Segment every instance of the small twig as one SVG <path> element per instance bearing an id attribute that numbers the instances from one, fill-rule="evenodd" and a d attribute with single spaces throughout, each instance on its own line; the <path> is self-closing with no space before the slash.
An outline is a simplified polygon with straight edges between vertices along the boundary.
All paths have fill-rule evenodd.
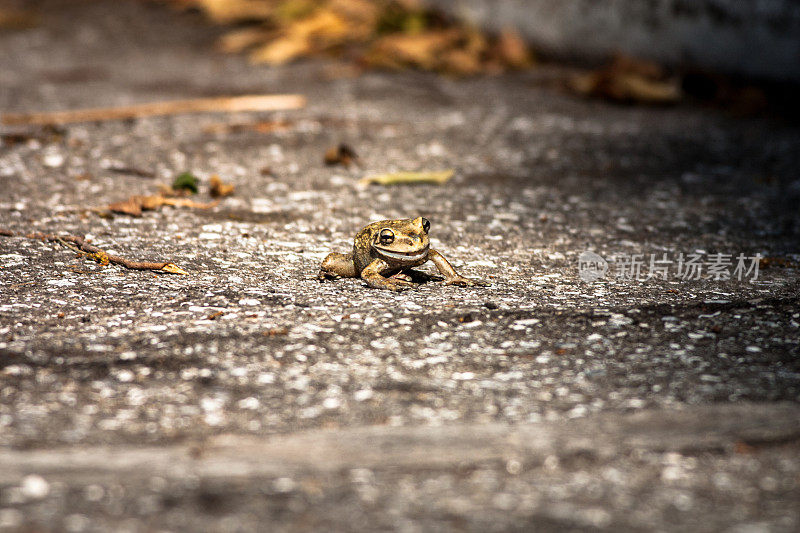
<path id="1" fill-rule="evenodd" d="M 85 252 L 81 250 L 72 244 L 68 242 L 61 238 L 58 238 L 57 242 L 81 255 L 89 255 Z"/>
<path id="2" fill-rule="evenodd" d="M 161 263 L 136 261 L 109 254 L 100 248 L 90 244 L 82 237 L 69 235 L 63 236 L 52 234 L 40 233 L 18 234 L 8 230 L 0 229 L 0 235 L 7 236 L 18 236 L 38 240 L 60 243 L 75 251 L 86 255 L 102 265 L 115 264 L 134 270 L 150 270 L 178 274 L 189 274 L 172 263 L 167 262 Z"/>
<path id="3" fill-rule="evenodd" d="M 277 95 L 255 95 L 232 97 L 206 98 L 148 103 L 119 107 L 86 109 L 33 113 L 10 113 L 2 115 L 2 123 L 9 125 L 45 125 L 130 119 L 151 116 L 189 113 L 212 112 L 274 111 L 298 109 L 305 106 L 306 100 L 304 96 L 296 94 L 279 94 Z"/>

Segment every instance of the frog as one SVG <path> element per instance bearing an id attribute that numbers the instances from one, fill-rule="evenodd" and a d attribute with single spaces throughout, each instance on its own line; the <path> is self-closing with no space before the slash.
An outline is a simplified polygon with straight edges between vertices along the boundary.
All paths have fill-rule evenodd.
<path id="1" fill-rule="evenodd" d="M 489 286 L 488 282 L 461 276 L 439 251 L 430 247 L 429 232 L 431 224 L 426 218 L 419 216 L 412 219 L 383 220 L 369 224 L 359 231 L 355 237 L 352 252 L 345 254 L 334 252 L 327 255 L 321 265 L 318 276 L 320 281 L 342 278 L 361 278 L 369 287 L 397 292 L 415 288 L 427 281 L 443 281 L 447 285 L 466 287 Z M 431 260 L 442 276 L 431 275 L 413 269 Z"/>

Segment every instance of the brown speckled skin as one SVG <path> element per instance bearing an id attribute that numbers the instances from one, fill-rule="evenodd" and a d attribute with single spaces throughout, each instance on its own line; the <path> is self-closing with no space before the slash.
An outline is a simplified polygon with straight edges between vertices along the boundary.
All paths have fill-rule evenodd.
<path id="1" fill-rule="evenodd" d="M 332 253 L 325 258 L 320 268 L 319 280 L 334 279 L 341 277 L 362 277 L 370 287 L 399 291 L 419 286 L 413 281 L 442 280 L 437 276 L 432 276 L 410 269 L 431 260 L 443 275 L 445 284 L 463 286 L 486 286 L 485 282 L 469 279 L 459 275 L 439 252 L 430 248 L 428 233 L 430 225 L 426 219 L 419 217 L 414 219 L 386 220 L 373 223 L 363 228 L 355 237 L 353 250 L 350 254 Z M 382 235 L 391 237 L 381 239 Z"/>

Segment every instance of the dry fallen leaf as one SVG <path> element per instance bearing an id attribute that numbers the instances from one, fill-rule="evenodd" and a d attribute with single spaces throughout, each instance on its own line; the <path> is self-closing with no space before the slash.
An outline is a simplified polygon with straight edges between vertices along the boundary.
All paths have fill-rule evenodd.
<path id="1" fill-rule="evenodd" d="M 262 62 L 274 65 L 286 63 L 315 50 L 321 50 L 348 40 L 350 36 L 350 28 L 346 20 L 332 10 L 322 8 L 306 18 L 290 23 L 285 29 L 283 35 L 254 51 L 250 56 L 251 60 L 258 63 Z"/>
<path id="2" fill-rule="evenodd" d="M 416 66 L 426 69 L 434 69 L 439 63 L 439 54 L 453 45 L 459 38 L 461 34 L 457 29 L 447 31 L 432 31 L 416 34 L 391 34 L 377 40 L 365 58 L 366 63 L 375 66 L 394 68 L 407 65 Z"/>
<path id="3" fill-rule="evenodd" d="M 125 214 L 133 216 L 141 216 L 142 212 L 142 208 L 141 203 L 135 200 L 135 196 L 128 199 L 128 200 L 111 204 L 107 206 L 108 210 L 115 213 Z"/>
<path id="4" fill-rule="evenodd" d="M 410 67 L 462 75 L 527 68 L 532 65 L 532 57 L 524 40 L 513 29 L 506 29 L 496 36 L 491 36 L 464 22 L 452 19 L 416 0 L 171 0 L 183 6 L 200 8 L 213 21 L 224 24 L 245 23 L 252 25 L 233 29 L 219 40 L 218 47 L 227 52 L 250 50 L 251 61 L 259 63 L 282 64 L 313 55 L 332 52 L 356 59 L 360 58 L 359 63 L 370 67 L 397 69 Z"/>
<path id="5" fill-rule="evenodd" d="M 261 0 L 193 0 L 185 4 L 193 4 L 205 11 L 209 18 L 219 23 L 231 23 L 243 21 L 265 19 L 271 17 L 275 11 L 275 6 L 273 2 L 265 2 Z"/>
<path id="6" fill-rule="evenodd" d="M 354 150 L 347 144 L 340 144 L 337 146 L 331 147 L 325 152 L 324 159 L 324 163 L 329 166 L 340 164 L 347 168 L 353 163 L 358 161 L 358 156 Z"/>
<path id="7" fill-rule="evenodd" d="M 466 50 L 456 48 L 448 51 L 441 56 L 441 66 L 437 69 L 454 75 L 474 75 L 480 73 L 483 68 L 479 56 Z"/>
<path id="8" fill-rule="evenodd" d="M 348 38 L 351 29 L 346 19 L 332 9 L 320 8 L 310 16 L 293 23 L 289 28 L 289 32 L 313 39 L 321 44 L 326 44 L 342 42 Z"/>
<path id="9" fill-rule="evenodd" d="M 432 183 L 441 185 L 447 182 L 456 172 L 452 169 L 441 171 L 435 171 L 431 172 L 427 171 L 419 172 L 399 172 L 377 175 L 366 177 L 359 181 L 359 185 L 365 186 L 372 184 L 388 185 Z"/>
<path id="10" fill-rule="evenodd" d="M 148 195 L 146 196 L 139 196 L 135 197 L 140 204 L 143 210 L 155 210 L 167 203 L 167 199 L 156 195 Z"/>
<path id="11" fill-rule="evenodd" d="M 145 196 L 139 195 L 135 195 L 124 201 L 108 205 L 107 209 L 112 212 L 134 216 L 141 216 L 143 211 L 155 210 L 165 205 L 176 207 L 184 207 L 202 209 L 207 209 L 215 207 L 220 202 L 216 201 L 207 203 L 197 202 L 187 198 L 170 198 L 158 195 L 151 195 Z"/>
<path id="12" fill-rule="evenodd" d="M 272 37 L 274 33 L 264 29 L 260 27 L 251 27 L 234 30 L 224 35 L 217 41 L 217 48 L 221 51 L 227 53 L 238 53 L 263 43 Z"/>
<path id="13" fill-rule="evenodd" d="M 278 327 L 276 328 L 272 328 L 267 330 L 262 333 L 265 336 L 270 337 L 286 335 L 289 330 L 285 327 Z"/>
<path id="14" fill-rule="evenodd" d="M 679 79 L 668 76 L 662 67 L 655 63 L 622 56 L 618 56 L 612 63 L 601 69 L 582 75 L 578 76 L 571 80 L 570 87 L 573 91 L 586 96 L 595 96 L 621 102 L 630 102 L 650 104 L 668 104 L 678 102 L 682 96 Z"/>
<path id="15" fill-rule="evenodd" d="M 524 69 L 533 65 L 533 58 L 528 46 L 517 31 L 512 28 L 506 28 L 499 34 L 496 45 L 496 52 L 500 60 L 508 66 L 515 69 Z"/>
<path id="16" fill-rule="evenodd" d="M 168 263 L 162 267 L 161 270 L 168 273 L 175 274 L 179 274 L 188 275 L 188 273 L 176 265 L 172 263 Z"/>
<path id="17" fill-rule="evenodd" d="M 113 212 L 136 216 L 140 216 L 142 211 L 155 210 L 165 204 L 167 200 L 163 196 L 151 195 L 146 196 L 140 195 L 135 195 L 124 201 L 109 205 L 108 209 Z"/>
<path id="18" fill-rule="evenodd" d="M 222 181 L 219 176 L 215 174 L 211 176 L 210 181 L 210 195 L 215 198 L 219 198 L 228 196 L 234 193 L 235 187 L 233 184 L 227 183 Z"/>
<path id="19" fill-rule="evenodd" d="M 164 198 L 162 204 L 165 205 L 175 207 L 183 207 L 199 209 L 210 209 L 219 205 L 219 200 L 205 203 L 199 202 L 186 198 Z M 148 199 L 153 197 L 144 197 Z"/>
<path id="20" fill-rule="evenodd" d="M 266 63 L 272 65 L 278 65 L 287 63 L 304 55 L 308 54 L 311 50 L 311 45 L 306 37 L 295 35 L 288 35 L 272 41 L 267 44 L 260 47 L 250 54 L 250 60 L 255 63 Z"/>

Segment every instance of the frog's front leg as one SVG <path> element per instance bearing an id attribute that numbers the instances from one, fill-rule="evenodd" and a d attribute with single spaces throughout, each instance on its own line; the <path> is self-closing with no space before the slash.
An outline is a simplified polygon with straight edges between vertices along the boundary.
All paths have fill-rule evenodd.
<path id="1" fill-rule="evenodd" d="M 392 269 L 386 261 L 378 258 L 374 260 L 362 270 L 361 277 L 370 287 L 395 291 L 400 291 L 416 287 L 417 285 L 408 281 L 392 277 L 387 278 L 383 275 Z"/>
<path id="2" fill-rule="evenodd" d="M 321 282 L 327 279 L 336 279 L 342 277 L 352 278 L 353 277 L 358 277 L 352 254 L 334 253 L 329 253 L 323 261 L 320 267 L 318 278 Z"/>
<path id="3" fill-rule="evenodd" d="M 445 276 L 445 285 L 470 286 L 487 286 L 490 284 L 484 281 L 467 278 L 458 274 L 452 266 L 441 253 L 431 248 L 428 255 L 429 259 L 433 262 L 441 274 Z"/>

